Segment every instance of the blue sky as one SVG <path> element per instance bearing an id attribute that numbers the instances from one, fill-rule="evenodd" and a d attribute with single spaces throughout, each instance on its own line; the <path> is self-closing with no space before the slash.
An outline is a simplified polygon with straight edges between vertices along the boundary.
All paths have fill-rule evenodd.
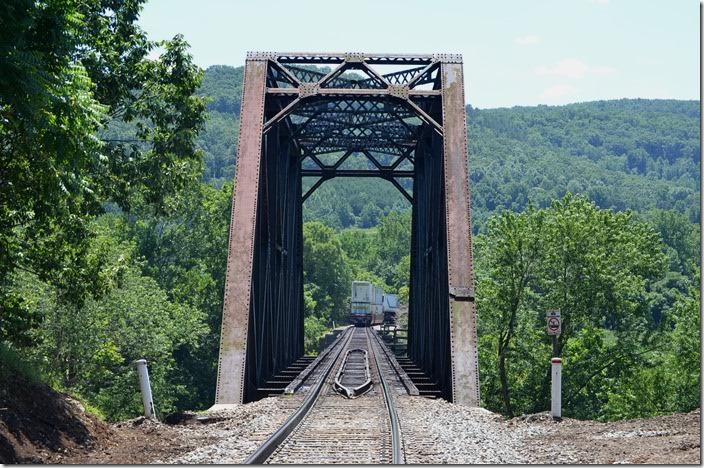
<path id="1" fill-rule="evenodd" d="M 466 86 L 465 93 L 468 103 L 481 108 L 506 107 L 518 105 L 556 104 L 628 97 L 690 99 L 699 99 L 699 2 L 695 0 L 535 0 L 475 1 L 423 0 L 356 0 L 347 2 L 308 0 L 268 1 L 230 0 L 149 0 L 139 22 L 153 40 L 165 39 L 181 32 L 191 45 L 195 62 L 202 67 L 218 64 L 242 66 L 247 50 L 286 51 L 355 51 L 409 53 L 463 53 Z"/>

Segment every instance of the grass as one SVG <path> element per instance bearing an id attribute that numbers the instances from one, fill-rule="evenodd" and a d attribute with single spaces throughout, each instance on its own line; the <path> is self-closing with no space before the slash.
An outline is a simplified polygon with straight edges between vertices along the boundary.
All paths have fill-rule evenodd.
<path id="1" fill-rule="evenodd" d="M 79 401 L 83 407 L 86 414 L 93 416 L 99 420 L 104 422 L 107 420 L 106 416 L 102 410 L 96 406 L 90 403 L 87 399 L 80 395 L 76 393 L 70 391 L 66 391 L 71 397 Z"/>
<path id="2" fill-rule="evenodd" d="M 25 359 L 14 349 L 6 343 L 0 342 L 0 396 L 4 395 L 6 389 L 2 387 L 10 382 L 10 378 L 14 376 L 21 376 L 29 382 L 36 384 L 48 383 L 44 375 L 39 371 L 35 365 Z M 106 420 L 105 415 L 101 409 L 93 405 L 85 398 L 69 389 L 59 388 L 55 385 L 49 385 L 56 390 L 67 394 L 79 401 L 84 408 L 86 413 L 95 417 L 102 421 Z"/>
<path id="3" fill-rule="evenodd" d="M 0 342 L 0 379 L 6 381 L 10 376 L 21 375 L 31 382 L 36 383 L 40 383 L 44 381 L 41 374 L 34 365 L 22 358 L 17 351 L 13 349 L 6 343 Z"/>

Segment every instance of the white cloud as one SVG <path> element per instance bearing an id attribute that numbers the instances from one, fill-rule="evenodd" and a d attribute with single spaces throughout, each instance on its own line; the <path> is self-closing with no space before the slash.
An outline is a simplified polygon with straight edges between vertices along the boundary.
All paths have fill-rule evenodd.
<path id="1" fill-rule="evenodd" d="M 534 35 L 527 35 L 523 36 L 515 37 L 514 42 L 515 44 L 523 46 L 530 46 L 539 44 L 541 41 L 541 37 Z"/>
<path id="2" fill-rule="evenodd" d="M 610 0 L 591 0 L 592 3 L 600 5 L 604 5 L 604 6 L 609 4 Z"/>
<path id="3" fill-rule="evenodd" d="M 552 75 L 578 79 L 588 75 L 613 75 L 616 71 L 614 68 L 605 66 L 591 66 L 580 60 L 571 58 L 562 60 L 552 67 L 547 67 L 543 66 L 536 68 L 535 72 L 539 75 Z"/>
<path id="4" fill-rule="evenodd" d="M 563 98 L 569 96 L 576 95 L 577 89 L 571 85 L 563 83 L 560 84 L 557 84 L 546 89 L 545 89 L 541 95 L 542 98 L 547 99 L 556 99 Z"/>

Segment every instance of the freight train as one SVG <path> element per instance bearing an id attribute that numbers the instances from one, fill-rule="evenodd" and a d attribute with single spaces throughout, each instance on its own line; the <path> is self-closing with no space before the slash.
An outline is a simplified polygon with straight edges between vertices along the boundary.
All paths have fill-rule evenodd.
<path id="1" fill-rule="evenodd" d="M 369 326 L 395 322 L 396 315 L 398 308 L 398 296 L 391 294 L 385 294 L 383 289 L 376 287 L 369 282 L 363 281 L 353 281 L 352 286 L 350 317 L 350 322 L 356 326 Z"/>

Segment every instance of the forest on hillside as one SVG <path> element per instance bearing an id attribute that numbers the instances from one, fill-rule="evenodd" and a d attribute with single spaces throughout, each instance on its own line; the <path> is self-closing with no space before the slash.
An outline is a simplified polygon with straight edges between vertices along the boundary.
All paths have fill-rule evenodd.
<path id="1" fill-rule="evenodd" d="M 482 232 L 491 213 L 507 209 L 521 212 L 532 202 L 535 207 L 545 207 L 568 192 L 587 196 L 601 208 L 645 212 L 653 208 L 679 211 L 695 224 L 700 223 L 699 192 L 699 103 L 695 101 L 625 99 L 556 106 L 520 107 L 482 110 L 467 106 L 469 157 L 472 199 L 472 217 L 474 233 Z M 209 119 L 198 139 L 199 148 L 203 148 L 205 165 L 204 180 L 217 186 L 234 178 L 243 67 L 213 66 L 206 70 L 199 93 L 211 99 L 208 109 Z M 306 220 L 318 220 L 336 229 L 374 226 L 381 215 L 410 208 L 405 199 L 397 193 L 392 185 L 381 181 L 357 179 L 351 182 L 334 180 L 326 182 L 306 203 Z"/>
<path id="2" fill-rule="evenodd" d="M 186 42 L 181 36 L 159 43 L 150 41 L 136 23 L 141 3 L 84 2 L 80 6 L 50 1 L 41 9 L 36 2 L 13 0 L 0 5 L 0 18 L 8 18 L 0 34 L 0 47 L 17 51 L 2 62 L 0 97 L 0 169 L 0 377 L 20 370 L 80 398 L 90 410 L 111 421 L 138 416 L 141 406 L 133 360 L 148 359 L 158 414 L 208 408 L 213 402 L 243 69 L 217 65 L 204 71 L 194 65 Z M 483 406 L 506 415 L 545 410 L 549 343 L 543 331 L 545 308 L 560 307 L 567 320 L 560 344 L 566 362 L 564 415 L 584 418 L 615 419 L 691 410 L 699 405 L 699 221 L 699 103 L 687 101 L 623 100 L 558 106 L 484 110 L 467 107 L 480 344 L 480 366 Z M 345 317 L 349 283 L 363 278 L 408 297 L 410 214 L 407 203 L 390 185 L 367 181 L 327 182 L 304 204 L 304 292 L 307 346 Z M 163 51 L 157 60 L 148 57 L 159 46 Z"/>

